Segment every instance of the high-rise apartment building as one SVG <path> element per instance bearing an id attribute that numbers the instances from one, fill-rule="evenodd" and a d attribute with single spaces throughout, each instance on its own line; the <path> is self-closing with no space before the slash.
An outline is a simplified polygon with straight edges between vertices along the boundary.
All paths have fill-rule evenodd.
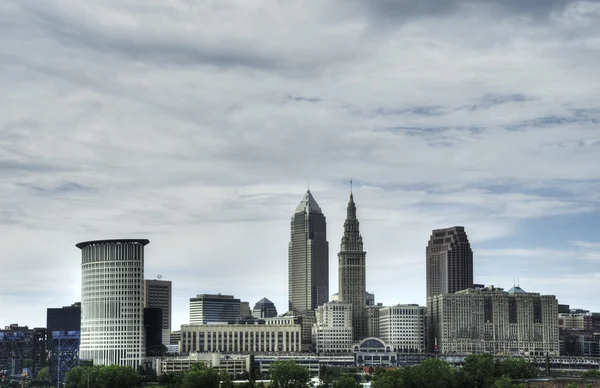
<path id="1" fill-rule="evenodd" d="M 240 320 L 241 316 L 240 304 L 240 300 L 231 295 L 211 294 L 202 294 L 190 299 L 190 324 L 195 325 L 213 323 L 233 323 Z"/>
<path id="2" fill-rule="evenodd" d="M 427 298 L 440 294 L 444 294 L 451 293 L 473 287 L 473 254 L 463 226 L 456 226 L 450 228 L 434 230 L 433 231 L 426 249 L 426 270 Z"/>
<path id="3" fill-rule="evenodd" d="M 352 194 L 351 192 L 347 210 L 347 215 L 344 225 L 344 233 L 341 242 L 341 247 L 338 256 L 339 286 L 339 301 L 352 304 L 352 317 L 353 337 L 354 341 L 359 341 L 365 337 L 365 307 L 367 306 L 366 277 L 366 253 L 363 249 L 363 244 L 362 237 L 359 230 L 359 222 L 356 215 L 356 208 Z"/>
<path id="4" fill-rule="evenodd" d="M 145 356 L 144 331 L 144 246 L 150 242 L 145 239 L 128 239 L 126 240 L 104 240 L 83 242 L 76 245 L 82 252 L 82 285 L 80 359 L 93 361 L 94 365 L 118 365 L 136 368 L 141 364 Z"/>
<path id="5" fill-rule="evenodd" d="M 554 295 L 541 295 L 537 293 L 528 293 L 517 286 L 506 292 L 492 287 L 482 289 L 470 289 L 459 291 L 453 294 L 440 294 L 428 299 L 428 314 L 431 321 L 432 343 L 429 350 L 438 350 L 442 353 L 455 353 L 464 354 L 485 352 L 495 354 L 535 356 L 543 356 L 547 354 L 551 356 L 559 355 L 558 303 Z M 437 344 L 438 349 L 433 348 Z"/>
<path id="6" fill-rule="evenodd" d="M 307 192 L 296 209 L 291 221 L 291 237 L 289 245 L 288 269 L 289 291 L 289 311 L 302 315 L 308 315 L 319 306 L 327 302 L 329 297 L 329 249 L 326 231 L 326 219 L 310 191 Z"/>
<path id="7" fill-rule="evenodd" d="M 145 307 L 150 308 L 160 308 L 162 311 L 162 343 L 165 345 L 169 344 L 169 340 L 171 329 L 172 296 L 172 281 L 161 280 L 157 279 L 158 280 L 145 280 Z"/>

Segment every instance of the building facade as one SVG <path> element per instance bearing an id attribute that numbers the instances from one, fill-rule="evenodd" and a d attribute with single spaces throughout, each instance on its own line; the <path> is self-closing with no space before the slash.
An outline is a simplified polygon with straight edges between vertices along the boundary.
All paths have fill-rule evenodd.
<path id="1" fill-rule="evenodd" d="M 157 279 L 155 280 L 145 280 L 145 308 L 160 308 L 162 311 L 162 343 L 166 346 L 169 342 L 169 337 L 171 330 L 172 300 L 172 282 L 164 280 Z"/>
<path id="2" fill-rule="evenodd" d="M 344 225 L 344 233 L 342 238 L 340 251 L 338 255 L 339 285 L 339 301 L 352 304 L 352 318 L 353 338 L 355 342 L 365 338 L 366 334 L 365 307 L 367 306 L 366 277 L 366 253 L 363 248 L 363 244 L 362 237 L 359 230 L 359 222 L 356 215 L 356 208 L 352 194 L 351 192 L 347 210 L 347 215 Z"/>
<path id="3" fill-rule="evenodd" d="M 182 325 L 181 330 L 180 354 L 188 354 L 194 352 L 231 352 L 246 353 L 251 352 L 256 353 L 263 352 L 301 352 L 301 324 L 264 324 L 222 324 Z"/>
<path id="4" fill-rule="evenodd" d="M 555 356 L 559 355 L 560 344 L 557 318 L 558 304 L 555 296 L 526 292 L 516 286 L 507 292 L 491 287 L 482 290 L 468 289 L 452 294 L 441 294 L 428 298 L 428 314 L 431 320 L 433 341 L 437 348 L 431 346 L 431 350 L 443 353 L 475 353 L 488 352 L 494 354 L 536 356 L 546 355 Z"/>
<path id="5" fill-rule="evenodd" d="M 332 301 L 318 307 L 316 313 L 316 322 L 313 326 L 313 343 L 315 351 L 321 355 L 348 354 L 352 352 L 353 338 L 353 329 L 352 325 L 353 321 L 352 308 L 352 304 L 348 303 Z"/>
<path id="6" fill-rule="evenodd" d="M 53 385 L 62 385 L 69 370 L 79 365 L 80 330 L 81 326 L 81 303 L 77 302 L 70 306 L 65 306 L 61 308 L 47 308 L 47 323 L 46 327 L 47 331 L 48 359 L 48 371 Z"/>
<path id="7" fill-rule="evenodd" d="M 420 306 L 416 304 L 399 304 L 394 306 L 387 306 L 379 308 L 379 336 L 383 342 L 393 347 L 394 351 L 401 353 L 422 353 L 426 351 L 426 307 Z"/>
<path id="8" fill-rule="evenodd" d="M 326 219 L 310 191 L 307 192 L 296 209 L 291 221 L 291 237 L 289 245 L 288 260 L 289 310 L 297 314 L 306 314 L 313 311 L 319 306 L 328 301 L 329 295 L 329 249 L 326 231 Z"/>
<path id="9" fill-rule="evenodd" d="M 232 323 L 238 321 L 241 317 L 240 300 L 231 295 L 211 294 L 202 294 L 190 299 L 190 324 L 227 323 Z"/>
<path id="10" fill-rule="evenodd" d="M 370 305 L 365 308 L 365 326 L 366 332 L 365 334 L 366 338 L 372 337 L 376 337 L 376 338 L 380 337 L 380 309 L 383 305 L 381 303 L 377 305 Z"/>
<path id="11" fill-rule="evenodd" d="M 271 318 L 277 316 L 277 310 L 273 302 L 266 298 L 263 298 L 255 304 L 252 315 L 256 318 Z"/>
<path id="12" fill-rule="evenodd" d="M 440 294 L 446 294 L 470 288 L 473 288 L 473 254 L 463 226 L 456 226 L 450 228 L 434 230 L 433 231 L 426 249 L 426 270 L 427 298 Z"/>
<path id="13" fill-rule="evenodd" d="M 145 356 L 143 316 L 144 306 L 144 246 L 150 242 L 145 239 L 131 239 L 129 240 L 103 240 L 83 242 L 76 245 L 82 252 L 82 283 L 80 359 L 93 361 L 94 365 L 118 365 L 138 368 Z"/>

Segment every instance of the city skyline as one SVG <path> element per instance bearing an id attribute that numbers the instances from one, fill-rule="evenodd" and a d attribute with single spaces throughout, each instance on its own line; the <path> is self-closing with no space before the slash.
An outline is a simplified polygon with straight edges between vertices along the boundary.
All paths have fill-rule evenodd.
<path id="1" fill-rule="evenodd" d="M 10 0 L 1 4 L 0 81 L 9 92 L 0 96 L 0 266 L 0 327 L 12 323 L 44 327 L 46 308 L 66 306 L 81 300 L 80 251 L 72 246 L 81 240 L 149 238 L 145 254 L 145 273 L 148 280 L 160 275 L 173 283 L 173 329 L 188 321 L 189 298 L 202 293 L 226 293 L 253 304 L 266 296 L 282 314 L 287 306 L 289 220 L 310 179 L 310 187 L 326 215 L 329 243 L 329 294 L 337 291 L 337 242 L 343 230 L 350 178 L 360 210 L 361 232 L 368 251 L 366 289 L 385 305 L 425 302 L 425 248 L 432 230 L 460 225 L 466 228 L 474 255 L 474 282 L 510 288 L 517 277 L 526 291 L 555 295 L 560 303 L 600 312 L 595 293 L 600 277 L 600 171 L 595 167 L 600 161 L 600 92 L 592 80 L 597 79 L 598 3 L 577 1 L 523 2 L 497 0 L 398 2 L 269 3 L 265 8 L 252 1 L 220 7 L 212 3 L 155 0 L 91 4 Z"/>

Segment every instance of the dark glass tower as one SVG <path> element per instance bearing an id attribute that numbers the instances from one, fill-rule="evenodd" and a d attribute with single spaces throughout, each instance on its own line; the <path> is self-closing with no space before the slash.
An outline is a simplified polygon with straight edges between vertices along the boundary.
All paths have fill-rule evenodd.
<path id="1" fill-rule="evenodd" d="M 356 216 L 356 207 L 351 192 L 347 210 L 347 217 L 344 223 L 344 233 L 341 242 L 341 248 L 338 254 L 339 284 L 339 301 L 352 304 L 352 315 L 353 337 L 354 341 L 362 340 L 365 336 L 365 330 L 366 286 L 366 253 L 363 249 L 363 244 L 362 237 L 359 230 L 359 222 Z"/>
<path id="2" fill-rule="evenodd" d="M 434 230 L 433 231 L 426 249 L 426 268 L 427 298 L 437 295 L 452 293 L 469 288 L 473 288 L 473 254 L 463 226 L 456 226 L 450 228 Z"/>
<path id="3" fill-rule="evenodd" d="M 304 197 L 296 209 L 291 221 L 291 239 L 289 245 L 288 269 L 289 273 L 289 310 L 301 315 L 314 311 L 319 306 L 327 302 L 329 297 L 329 284 L 328 243 L 326 235 L 326 219 L 310 191 L 307 191 Z"/>

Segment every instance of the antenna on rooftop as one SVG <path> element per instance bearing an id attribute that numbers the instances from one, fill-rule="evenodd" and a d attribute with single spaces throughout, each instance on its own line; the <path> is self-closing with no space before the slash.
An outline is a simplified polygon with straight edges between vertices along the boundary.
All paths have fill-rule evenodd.
<path id="1" fill-rule="evenodd" d="M 352 195 L 353 184 L 353 181 L 351 177 L 350 182 L 350 190 Z"/>
<path id="2" fill-rule="evenodd" d="M 158 280 L 162 279 L 162 275 L 160 274 L 158 274 L 157 277 Z"/>

